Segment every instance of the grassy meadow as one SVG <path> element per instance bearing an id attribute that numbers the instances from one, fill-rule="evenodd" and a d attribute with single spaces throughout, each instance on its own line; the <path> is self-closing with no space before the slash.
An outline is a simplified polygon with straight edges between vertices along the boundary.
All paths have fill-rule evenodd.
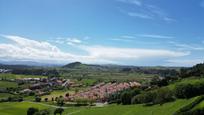
<path id="1" fill-rule="evenodd" d="M 63 115 L 104 115 L 104 111 L 106 115 L 171 115 L 177 110 L 185 105 L 186 105 L 192 102 L 195 98 L 190 98 L 192 99 L 184 100 L 177 100 L 173 102 L 166 103 L 162 105 L 146 106 L 140 105 L 142 104 L 136 105 L 109 105 L 102 107 L 69 107 L 65 108 Z M 27 108 L 31 107 L 35 107 L 41 110 L 44 109 L 49 109 L 50 112 L 54 112 L 52 111 L 57 107 L 49 105 L 40 103 L 30 102 L 7 102 L 5 103 L 0 103 L 0 114 L 5 115 L 13 115 L 17 113 L 20 115 L 26 115 Z"/>

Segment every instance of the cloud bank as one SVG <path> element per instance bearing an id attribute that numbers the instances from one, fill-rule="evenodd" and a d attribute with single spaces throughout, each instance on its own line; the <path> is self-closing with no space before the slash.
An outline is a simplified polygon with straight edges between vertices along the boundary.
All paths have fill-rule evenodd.
<path id="1" fill-rule="evenodd" d="M 31 39 L 18 36 L 8 35 L 1 35 L 1 37 L 10 41 L 9 43 L 0 43 L 0 59 L 15 60 L 21 60 L 38 61 L 42 62 L 59 63 L 65 63 L 75 61 L 80 61 L 86 63 L 93 63 L 104 64 L 108 63 L 121 64 L 124 60 L 137 61 L 141 60 L 142 59 L 163 58 L 168 58 L 166 59 L 185 56 L 190 54 L 190 52 L 179 51 L 175 51 L 162 49 L 153 49 L 131 48 L 111 47 L 96 45 L 95 46 L 91 45 L 90 46 L 79 44 L 82 42 L 77 39 L 69 39 L 68 43 L 69 42 L 70 42 L 78 44 L 79 45 L 75 47 L 81 48 L 80 49 L 87 54 L 79 55 L 78 55 L 63 51 L 56 46 L 48 42 L 42 41 L 33 40 Z"/>

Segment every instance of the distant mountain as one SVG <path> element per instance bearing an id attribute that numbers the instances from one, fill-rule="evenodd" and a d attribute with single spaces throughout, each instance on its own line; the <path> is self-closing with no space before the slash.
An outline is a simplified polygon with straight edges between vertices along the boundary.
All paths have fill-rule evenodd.
<path id="1" fill-rule="evenodd" d="M 63 66 L 63 68 L 80 68 L 78 67 L 85 65 L 85 64 L 80 63 L 82 62 L 72 62 L 74 63 L 70 63 L 68 64 Z"/>
<path id="2" fill-rule="evenodd" d="M 0 60 L 0 64 L 5 65 L 15 65 L 13 66 L 17 65 L 30 66 L 40 66 L 47 67 L 58 66 L 62 66 L 60 64 L 56 64 L 46 63 L 31 61 L 6 61 Z"/>

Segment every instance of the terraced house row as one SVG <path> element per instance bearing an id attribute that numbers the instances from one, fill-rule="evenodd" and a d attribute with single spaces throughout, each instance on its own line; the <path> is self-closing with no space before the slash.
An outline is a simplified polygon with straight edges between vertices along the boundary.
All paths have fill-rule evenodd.
<path id="1" fill-rule="evenodd" d="M 92 87 L 85 91 L 79 92 L 75 94 L 71 95 L 68 97 L 66 97 L 66 100 L 69 101 L 73 101 L 77 99 L 85 99 L 94 100 L 99 102 L 103 102 L 107 101 L 107 96 L 116 92 L 133 87 L 140 87 L 141 85 L 140 83 L 136 82 L 131 82 L 115 83 L 103 83 L 105 82 L 98 84 Z"/>

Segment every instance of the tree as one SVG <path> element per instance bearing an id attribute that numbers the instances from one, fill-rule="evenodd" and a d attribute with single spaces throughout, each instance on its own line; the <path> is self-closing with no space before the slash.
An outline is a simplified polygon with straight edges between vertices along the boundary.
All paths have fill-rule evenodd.
<path id="1" fill-rule="evenodd" d="M 131 93 L 126 91 L 127 92 L 123 92 L 121 95 L 121 101 L 123 105 L 131 104 L 131 100 L 132 96 Z"/>
<path id="2" fill-rule="evenodd" d="M 157 90 L 156 91 L 156 97 L 154 101 L 155 104 L 160 104 L 161 105 L 166 102 L 168 102 L 174 100 L 173 96 L 173 92 L 168 88 L 162 88 Z"/>
<path id="3" fill-rule="evenodd" d="M 45 100 L 46 103 L 48 100 L 48 98 L 43 99 Z"/>
<path id="4" fill-rule="evenodd" d="M 41 102 L 41 98 L 38 96 L 36 96 L 35 99 L 36 102 Z"/>
<path id="5" fill-rule="evenodd" d="M 65 97 L 69 97 L 69 93 L 67 93 L 66 92 Z"/>
<path id="6" fill-rule="evenodd" d="M 64 105 L 64 100 L 63 96 L 60 96 L 57 100 L 57 105 L 62 106 Z"/>
<path id="7" fill-rule="evenodd" d="M 192 97 L 196 95 L 196 88 L 191 84 L 183 84 L 185 83 L 176 85 L 175 92 L 176 97 L 179 98 L 188 98 Z"/>
<path id="8" fill-rule="evenodd" d="M 30 107 L 29 109 L 28 107 L 27 114 L 28 115 L 33 115 L 37 112 L 40 111 L 36 108 Z"/>
<path id="9" fill-rule="evenodd" d="M 63 115 L 62 114 L 64 110 L 63 108 L 56 108 L 54 112 L 54 115 L 61 114 L 59 115 Z"/>

